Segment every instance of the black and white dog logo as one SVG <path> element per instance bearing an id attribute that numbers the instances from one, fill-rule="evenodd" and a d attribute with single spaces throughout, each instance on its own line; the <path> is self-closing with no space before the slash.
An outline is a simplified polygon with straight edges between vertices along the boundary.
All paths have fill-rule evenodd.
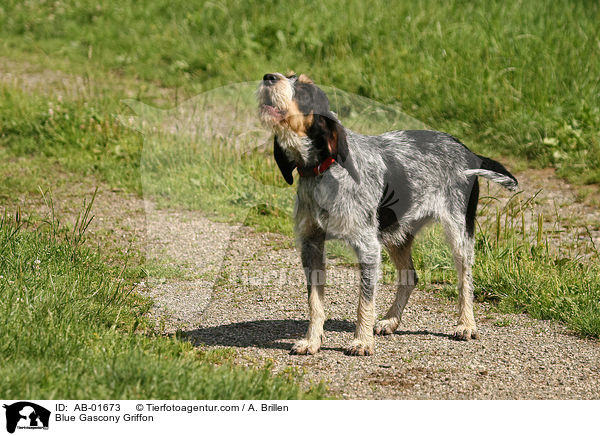
<path id="1" fill-rule="evenodd" d="M 17 402 L 10 405 L 2 405 L 6 410 L 6 428 L 9 433 L 14 433 L 17 428 L 22 429 L 48 429 L 49 421 L 51 412 L 45 408 L 31 402 L 21 401 L 23 402 Z"/>

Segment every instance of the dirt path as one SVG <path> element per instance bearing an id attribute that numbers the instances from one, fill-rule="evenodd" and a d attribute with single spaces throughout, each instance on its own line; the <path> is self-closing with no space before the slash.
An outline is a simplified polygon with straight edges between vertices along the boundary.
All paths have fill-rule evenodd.
<path id="1" fill-rule="evenodd" d="M 134 248 L 145 254 L 153 279 L 138 285 L 138 291 L 150 295 L 156 302 L 153 316 L 160 321 L 157 325 L 166 333 L 182 330 L 190 340 L 203 347 L 231 347 L 237 351 L 237 361 L 243 365 L 260 365 L 272 361 L 274 372 L 293 367 L 304 373 L 307 382 L 325 380 L 333 395 L 345 398 L 512 399 L 523 398 L 600 399 L 600 342 L 571 336 L 559 323 L 534 320 L 524 315 L 496 314 L 491 306 L 477 305 L 476 314 L 482 339 L 466 343 L 453 341 L 449 336 L 456 322 L 455 306 L 431 288 L 416 290 L 408 304 L 400 329 L 396 334 L 376 340 L 376 355 L 369 357 L 347 357 L 341 350 L 352 338 L 357 298 L 356 275 L 346 267 L 332 263 L 329 267 L 329 277 L 337 277 L 326 291 L 326 306 L 329 319 L 325 325 L 326 338 L 322 351 L 314 356 L 290 356 L 288 352 L 294 340 L 304 334 L 307 323 L 307 307 L 299 257 L 290 240 L 279 235 L 257 233 L 248 228 L 211 221 L 194 212 L 159 210 L 135 196 L 113 191 L 89 177 L 77 183 L 64 183 L 54 190 L 57 215 L 69 221 L 80 208 L 83 195 L 89 196 L 97 184 L 101 186 L 94 208 L 95 218 L 90 229 L 91 240 L 123 250 Z M 599 214 L 593 197 L 574 203 L 578 191 L 545 171 L 527 171 L 518 175 L 528 197 L 544 187 L 544 192 L 537 197 L 536 205 L 556 228 L 557 242 L 587 237 L 574 224 L 588 224 L 593 240 L 600 246 Z M 394 294 L 390 286 L 381 288 L 377 297 L 378 314 L 383 312 Z M 38 197 L 22 198 L 22 209 L 46 213 L 45 207 Z M 560 221 L 552 220 L 555 199 L 562 217 Z M 0 80 L 23 81 L 23 77 L 8 76 L 4 73 Z M 0 209 L 13 210 L 15 203 L 1 205 Z"/>

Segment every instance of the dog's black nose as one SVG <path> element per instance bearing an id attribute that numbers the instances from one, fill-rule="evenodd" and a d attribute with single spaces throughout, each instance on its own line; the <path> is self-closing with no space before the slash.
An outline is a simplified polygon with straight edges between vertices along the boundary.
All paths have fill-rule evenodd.
<path id="1" fill-rule="evenodd" d="M 268 73 L 270 74 L 264 74 L 263 81 L 267 84 L 272 84 L 278 81 L 279 79 L 277 75 Z"/>

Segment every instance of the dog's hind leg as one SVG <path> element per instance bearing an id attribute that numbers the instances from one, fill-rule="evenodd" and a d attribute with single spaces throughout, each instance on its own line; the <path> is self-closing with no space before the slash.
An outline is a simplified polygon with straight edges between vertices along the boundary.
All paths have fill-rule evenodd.
<path id="1" fill-rule="evenodd" d="M 381 246 L 376 235 L 372 236 L 352 245 L 357 255 L 360 268 L 360 291 L 358 308 L 357 313 L 357 321 L 354 339 L 344 352 L 349 355 L 372 355 L 374 352 L 374 344 L 373 327 L 375 319 L 375 294 L 381 255 Z"/>
<path id="2" fill-rule="evenodd" d="M 324 302 L 325 270 L 325 256 L 324 251 L 325 233 L 319 230 L 315 230 L 310 237 L 306 238 L 301 241 L 301 255 L 307 283 L 309 310 L 309 325 L 305 338 L 300 340 L 295 343 L 291 350 L 291 354 L 305 355 L 306 354 L 314 354 L 318 352 L 322 344 L 323 328 L 325 319 Z"/>
<path id="3" fill-rule="evenodd" d="M 455 338 L 461 340 L 477 339 L 479 337 L 473 311 L 473 301 L 474 297 L 473 292 L 472 267 L 474 259 L 474 238 L 471 232 L 467 232 L 466 227 L 449 224 L 445 226 L 447 238 L 452 248 L 458 279 L 459 300 L 458 309 L 459 314 L 458 325 L 454 334 Z"/>
<path id="4" fill-rule="evenodd" d="M 386 247 L 391 258 L 395 265 L 398 272 L 398 285 L 395 299 L 388 311 L 383 319 L 377 322 L 374 328 L 374 333 L 380 335 L 386 335 L 393 334 L 399 325 L 403 311 L 413 290 L 418 282 L 418 277 L 414 267 L 411 251 L 412 249 L 413 236 L 409 235 L 403 244 L 391 244 Z"/>

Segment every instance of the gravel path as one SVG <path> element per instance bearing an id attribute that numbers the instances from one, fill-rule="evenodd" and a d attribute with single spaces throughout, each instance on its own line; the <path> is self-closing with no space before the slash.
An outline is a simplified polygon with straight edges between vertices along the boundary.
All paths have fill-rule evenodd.
<path id="1" fill-rule="evenodd" d="M 307 324 L 307 307 L 298 253 L 292 249 L 272 249 L 285 243 L 280 235 L 258 234 L 242 227 L 232 238 L 228 258 L 222 268 L 222 277 L 229 278 L 214 289 L 210 304 L 197 322 L 197 327 L 187 331 L 196 342 L 212 347 L 234 347 L 240 351 L 238 362 L 248 366 L 263 361 L 272 361 L 276 372 L 289 366 L 300 367 L 310 381 L 325 380 L 334 395 L 346 398 L 461 399 L 497 399 L 600 398 L 600 344 L 596 341 L 580 339 L 570 334 L 557 323 L 533 320 L 527 316 L 496 314 L 490 306 L 478 305 L 476 313 L 482 338 L 478 341 L 458 342 L 450 338 L 456 320 L 455 305 L 432 289 L 416 290 L 409 302 L 399 332 L 388 337 L 377 338 L 375 355 L 370 357 L 348 357 L 341 349 L 352 340 L 357 299 L 357 283 L 353 271 L 341 266 L 329 265 L 329 274 L 339 279 L 327 287 L 326 302 L 329 319 L 325 325 L 326 338 L 321 352 L 314 356 L 292 356 L 288 354 L 294 340 L 304 335 Z M 381 288 L 376 300 L 379 314 L 392 302 L 393 288 L 388 286 Z"/>

